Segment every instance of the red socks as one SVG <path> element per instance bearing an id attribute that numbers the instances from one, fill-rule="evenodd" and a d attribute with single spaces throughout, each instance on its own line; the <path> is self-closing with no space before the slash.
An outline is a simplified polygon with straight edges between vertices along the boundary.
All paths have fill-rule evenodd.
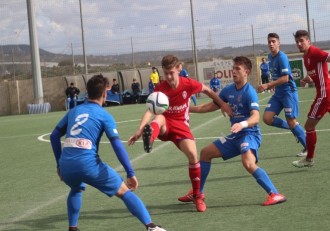
<path id="1" fill-rule="evenodd" d="M 306 131 L 306 143 L 307 155 L 306 159 L 310 159 L 314 158 L 314 153 L 316 145 L 317 139 L 316 131 L 314 130 L 309 130 L 311 131 Z"/>
<path id="2" fill-rule="evenodd" d="M 196 196 L 200 195 L 200 185 L 201 171 L 200 164 L 199 162 L 195 164 L 189 164 L 189 175 L 192 185 L 193 191 L 193 195 Z"/>
<path id="3" fill-rule="evenodd" d="M 154 141 L 158 136 L 160 132 L 160 128 L 158 123 L 153 121 L 153 122 L 150 123 L 150 125 L 152 129 L 151 143 L 155 142 Z"/>

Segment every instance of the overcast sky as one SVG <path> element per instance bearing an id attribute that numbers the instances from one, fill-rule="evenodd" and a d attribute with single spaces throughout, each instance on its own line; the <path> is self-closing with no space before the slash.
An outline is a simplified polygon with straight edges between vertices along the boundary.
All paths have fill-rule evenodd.
<path id="1" fill-rule="evenodd" d="M 83 12 L 83 20 L 85 36 L 85 43 L 87 54 L 111 54 L 130 53 L 133 46 L 134 51 L 159 50 L 170 50 L 176 49 L 187 50 L 191 49 L 191 36 L 192 26 L 191 21 L 190 0 L 81 0 Z M 196 36 L 196 44 L 198 49 L 213 48 L 220 48 L 228 46 L 239 46 L 252 44 L 252 29 L 253 27 L 254 43 L 266 43 L 266 37 L 269 32 L 277 32 L 280 36 L 283 43 L 293 43 L 292 33 L 299 29 L 307 29 L 307 21 L 305 0 L 206 0 L 193 0 L 194 20 Z M 33 0 L 35 9 L 39 47 L 55 53 L 70 53 L 72 44 L 76 53 L 82 53 L 79 0 Z M 29 44 L 26 0 L 0 0 L 0 45 L 13 44 Z M 317 41 L 330 39 L 330 0 L 308 0 L 311 30 L 315 29 L 315 36 Z M 311 24 L 313 19 L 315 27 Z"/>

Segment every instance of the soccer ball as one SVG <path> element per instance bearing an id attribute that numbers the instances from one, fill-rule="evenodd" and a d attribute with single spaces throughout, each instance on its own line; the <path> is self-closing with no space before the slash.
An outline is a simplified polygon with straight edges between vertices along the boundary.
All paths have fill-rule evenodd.
<path id="1" fill-rule="evenodd" d="M 168 98 L 164 93 L 160 92 L 152 92 L 148 97 L 146 101 L 146 105 L 149 110 L 150 111 L 154 114 L 158 115 L 163 113 L 167 110 L 169 106 L 169 102 Z"/>

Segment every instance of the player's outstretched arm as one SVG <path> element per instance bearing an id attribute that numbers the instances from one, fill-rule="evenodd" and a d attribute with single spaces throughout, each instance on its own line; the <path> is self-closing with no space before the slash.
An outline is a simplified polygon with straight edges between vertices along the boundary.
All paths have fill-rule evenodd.
<path id="1" fill-rule="evenodd" d="M 262 84 L 257 87 L 257 92 L 259 92 L 259 93 L 264 91 L 268 89 L 271 89 L 277 86 L 287 83 L 289 80 L 289 76 L 287 75 L 283 75 L 285 76 L 282 76 L 276 80 L 274 81 L 272 81 L 268 83 Z"/>
<path id="2" fill-rule="evenodd" d="M 135 176 L 134 170 L 133 169 L 127 152 L 123 144 L 119 138 L 120 137 L 115 137 L 110 139 L 110 142 L 115 153 L 122 166 L 123 166 L 126 172 L 127 176 L 127 178 L 131 178 L 131 177 Z"/>
<path id="3" fill-rule="evenodd" d="M 190 112 L 195 113 L 203 113 L 212 112 L 217 110 L 220 108 L 217 105 L 212 102 L 207 103 L 201 104 L 196 106 L 190 105 L 189 110 Z"/>
<path id="4" fill-rule="evenodd" d="M 203 84 L 202 92 L 208 96 L 209 98 L 213 99 L 214 103 L 218 105 L 221 109 L 222 112 L 225 117 L 226 113 L 227 115 L 232 116 L 233 114 L 230 105 L 229 105 L 222 100 L 221 100 L 219 96 L 215 93 L 208 87 L 204 85 Z"/>

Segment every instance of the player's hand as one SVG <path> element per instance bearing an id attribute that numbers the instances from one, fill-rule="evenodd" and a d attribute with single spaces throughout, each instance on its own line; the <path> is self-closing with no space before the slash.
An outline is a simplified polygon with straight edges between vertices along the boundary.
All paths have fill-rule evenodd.
<path id="1" fill-rule="evenodd" d="M 222 114 L 226 117 L 226 114 L 231 117 L 233 116 L 233 113 L 231 108 L 229 104 L 225 103 L 221 106 L 221 110 Z"/>
<path id="2" fill-rule="evenodd" d="M 141 137 L 142 133 L 141 131 L 137 131 L 134 135 L 130 137 L 128 141 L 128 145 L 132 145 Z"/>
<path id="3" fill-rule="evenodd" d="M 306 83 L 313 83 L 313 82 L 312 78 L 308 75 L 306 77 L 301 80 L 302 81 Z"/>
<path id="4" fill-rule="evenodd" d="M 127 186 L 131 191 L 135 191 L 138 187 L 138 181 L 136 177 L 134 176 L 130 178 L 127 178 Z"/>
<path id="5" fill-rule="evenodd" d="M 232 133 L 236 133 L 240 132 L 243 128 L 242 124 L 240 123 L 236 123 L 232 125 L 234 126 L 231 127 L 231 131 Z"/>
<path id="6" fill-rule="evenodd" d="M 60 173 L 60 169 L 58 167 L 57 170 L 57 174 L 59 177 L 62 182 L 63 180 L 63 179 Z"/>
<path id="7" fill-rule="evenodd" d="M 261 93 L 262 92 L 266 90 L 267 90 L 268 86 L 268 84 L 262 84 L 257 87 L 257 92 Z"/>

